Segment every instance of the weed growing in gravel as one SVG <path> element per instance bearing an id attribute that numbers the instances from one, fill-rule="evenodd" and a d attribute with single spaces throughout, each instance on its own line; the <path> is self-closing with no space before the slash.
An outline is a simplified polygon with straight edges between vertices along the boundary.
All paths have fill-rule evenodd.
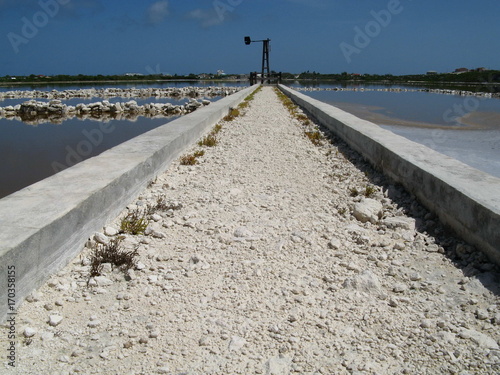
<path id="1" fill-rule="evenodd" d="M 311 121 L 308 116 L 303 113 L 298 112 L 298 106 L 294 104 L 292 100 L 280 90 L 277 88 L 275 88 L 275 92 L 282 103 L 292 116 L 302 123 L 302 125 L 307 127 L 307 126 L 311 125 Z M 314 145 L 319 146 L 323 144 L 324 137 L 321 132 L 317 131 L 305 131 L 305 135 L 309 138 Z"/>
<path id="2" fill-rule="evenodd" d="M 369 198 L 374 196 L 376 192 L 376 191 L 375 187 L 371 185 L 367 185 L 365 188 L 364 196 Z"/>
<path id="3" fill-rule="evenodd" d="M 166 201 L 165 197 L 157 197 L 157 201 L 154 207 L 155 211 L 164 211 L 175 210 L 179 210 L 183 207 L 181 203 L 173 202 Z"/>
<path id="4" fill-rule="evenodd" d="M 244 100 L 248 102 L 254 99 L 255 94 L 262 90 L 262 86 L 260 86 L 255 90 L 251 93 L 251 94 L 247 96 Z"/>
<path id="5" fill-rule="evenodd" d="M 215 134 L 211 133 L 210 133 L 199 141 L 198 144 L 199 146 L 203 146 L 212 147 L 216 146 L 217 142 L 217 138 Z"/>
<path id="6" fill-rule="evenodd" d="M 219 133 L 222 129 L 222 125 L 218 124 L 216 124 L 213 129 L 211 133 L 214 134 L 214 135 Z"/>
<path id="7" fill-rule="evenodd" d="M 130 234 L 135 235 L 144 234 L 145 231 L 148 225 L 148 221 L 146 217 L 147 213 L 138 208 L 128 213 L 126 217 L 122 219 L 120 227 L 121 232 Z M 149 211 L 149 209 L 146 210 Z"/>
<path id="8" fill-rule="evenodd" d="M 317 146 L 322 144 L 323 137 L 321 133 L 318 131 L 306 131 L 305 134 L 313 144 Z"/>
<path id="9" fill-rule="evenodd" d="M 359 195 L 360 194 L 356 187 L 352 187 L 354 188 L 350 188 L 350 195 L 351 197 L 355 197 Z"/>
<path id="10" fill-rule="evenodd" d="M 150 188 L 157 182 L 157 177 L 155 177 L 155 179 L 149 181 L 147 187 Z"/>
<path id="11" fill-rule="evenodd" d="M 90 273 L 90 277 L 100 276 L 102 269 L 102 265 L 105 263 L 109 263 L 116 267 L 118 267 L 123 271 L 127 271 L 135 266 L 135 259 L 138 254 L 137 248 L 132 251 L 125 251 L 121 245 L 121 239 L 111 239 L 109 243 L 105 245 L 99 243 L 94 249 L 91 256 Z"/>
<path id="12" fill-rule="evenodd" d="M 241 102 L 238 106 L 238 108 L 242 109 L 246 109 L 249 105 L 249 102 L 248 101 L 245 101 Z"/>
<path id="13" fill-rule="evenodd" d="M 240 115 L 240 111 L 239 110 L 235 108 L 231 108 L 228 115 L 223 118 L 224 120 L 228 122 L 233 120 Z"/>
<path id="14" fill-rule="evenodd" d="M 181 157 L 180 161 L 180 165 L 194 165 L 198 163 L 197 159 L 196 161 L 196 156 L 195 156 L 192 154 L 188 155 L 185 155 Z"/>

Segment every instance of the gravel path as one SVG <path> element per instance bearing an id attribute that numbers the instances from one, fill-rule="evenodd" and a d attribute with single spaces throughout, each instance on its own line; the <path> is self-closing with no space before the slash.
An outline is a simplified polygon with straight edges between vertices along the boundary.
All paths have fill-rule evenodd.
<path id="1" fill-rule="evenodd" d="M 223 121 L 217 147 L 194 147 L 206 151 L 196 166 L 173 165 L 162 175 L 128 209 L 142 208 L 164 196 L 172 209 L 154 213 L 146 236 L 124 235 L 123 245 L 130 250 L 138 246 L 139 264 L 126 275 L 105 265 L 100 276 L 89 280 L 89 253 L 96 240 L 106 242 L 121 227 L 119 218 L 88 243 L 81 256 L 31 296 L 18 310 L 18 329 L 25 334 L 18 342 L 16 371 L 20 374 L 453 374 L 498 374 L 500 370 L 500 310 L 498 269 L 487 262 L 479 252 L 447 234 L 417 202 L 365 165 L 362 160 L 338 141 L 315 147 L 304 134 L 304 126 L 287 111 L 271 88 L 265 87 L 254 99 L 244 114 L 231 121 Z M 6 366 L 0 373 L 15 373 Z"/>

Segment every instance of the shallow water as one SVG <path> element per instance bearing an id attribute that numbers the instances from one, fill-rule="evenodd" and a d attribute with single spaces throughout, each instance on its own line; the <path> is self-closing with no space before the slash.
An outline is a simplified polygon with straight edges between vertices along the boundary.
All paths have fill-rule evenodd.
<path id="1" fill-rule="evenodd" d="M 50 176 L 81 161 L 100 154 L 104 151 L 130 139 L 176 119 L 178 116 L 151 118 L 140 116 L 133 120 L 117 119 L 102 121 L 89 118 L 85 119 L 73 118 L 63 120 L 59 123 L 49 122 L 31 125 L 15 119 L 0 118 L 0 157 L 3 162 L 0 165 L 0 198 L 5 196 Z M 234 82 L 161 82 L 152 84 L 137 83 L 125 84 L 68 84 L 23 86 L 15 85 L 0 87 L 0 91 L 25 90 L 35 90 L 42 91 L 113 87 L 118 88 L 180 87 L 193 86 L 248 86 L 248 83 Z M 105 99 L 113 103 L 134 100 L 140 105 L 147 103 L 171 103 L 175 105 L 181 105 L 187 102 L 189 98 L 148 97 L 132 98 L 111 97 Z M 73 98 L 60 101 L 67 105 L 75 105 L 79 103 L 90 103 L 104 100 L 97 98 Z M 6 99 L 0 102 L 0 106 L 16 105 L 31 99 Z M 210 97 L 209 101 L 216 101 L 221 97 Z M 47 98 L 34 100 L 48 102 Z"/>
<path id="2" fill-rule="evenodd" d="M 425 145 L 439 152 L 461 161 L 475 168 L 500 178 L 500 99 L 491 99 L 474 97 L 422 92 L 347 91 L 313 91 L 303 93 L 316 99 L 333 105 L 350 113 L 379 125 L 411 140 Z M 384 89 L 388 86 L 376 85 L 365 86 L 374 89 Z M 336 86 L 329 84 L 319 85 L 324 88 Z"/>
<path id="3" fill-rule="evenodd" d="M 108 149 L 150 130 L 174 120 L 178 116 L 173 116 L 169 118 L 156 118 L 152 119 L 141 117 L 134 122 L 126 120 L 114 120 L 106 122 L 91 120 L 80 120 L 75 118 L 65 121 L 60 125 L 48 123 L 35 126 L 25 124 L 19 121 L 0 120 L 0 153 L 3 161 L 0 165 L 0 198 L 41 180 L 77 163 L 84 160 L 97 155 Z"/>

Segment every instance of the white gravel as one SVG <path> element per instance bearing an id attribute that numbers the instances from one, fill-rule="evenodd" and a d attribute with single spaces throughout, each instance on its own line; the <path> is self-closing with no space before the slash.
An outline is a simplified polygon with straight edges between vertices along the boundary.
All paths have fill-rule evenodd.
<path id="1" fill-rule="evenodd" d="M 498 374 L 500 370 L 500 310 L 498 269 L 470 246 L 446 235 L 440 224 L 413 199 L 366 166 L 359 157 L 337 142 L 316 147 L 304 135 L 304 128 L 280 103 L 272 89 L 267 87 L 257 94 L 245 114 L 230 122 L 224 122 L 217 147 L 204 149 L 199 165 L 185 167 L 176 163 L 155 181 L 128 209 L 156 202 L 158 196 L 175 203 L 175 210 L 156 212 L 149 225 L 148 236 L 126 235 L 123 244 L 130 249 L 138 246 L 139 264 L 125 275 L 106 264 L 101 275 L 89 281 L 89 249 L 85 248 L 80 257 L 52 278 L 18 309 L 17 322 L 25 337 L 18 339 L 18 374 L 437 374 Z M 100 242 L 116 234 L 122 216 L 105 228 L 97 238 Z M 362 195 L 367 185 L 375 187 L 369 201 Z M 13 373 L 5 366 L 1 373 Z"/>

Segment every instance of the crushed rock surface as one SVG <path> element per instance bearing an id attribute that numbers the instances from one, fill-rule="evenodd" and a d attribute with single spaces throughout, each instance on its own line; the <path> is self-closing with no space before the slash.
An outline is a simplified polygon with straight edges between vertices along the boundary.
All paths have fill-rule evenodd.
<path id="1" fill-rule="evenodd" d="M 222 123 L 217 147 L 194 147 L 190 152 L 201 149 L 206 152 L 193 167 L 175 163 L 114 221 L 89 241 L 80 256 L 31 295 L 18 310 L 17 323 L 22 336 L 18 342 L 16 371 L 21 374 L 435 374 L 500 374 L 499 270 L 474 248 L 447 234 L 434 216 L 421 207 L 415 199 L 366 165 L 361 158 L 336 139 L 317 147 L 304 136 L 304 127 L 279 101 L 272 88 L 264 87 L 240 117 Z M 139 250 L 136 268 L 124 273 L 105 263 L 99 276 L 89 279 L 91 247 L 119 236 L 125 249 Z M 153 213 L 145 235 L 118 235 L 121 220 L 129 210 L 155 204 L 160 196 L 171 203 L 170 209 Z M 6 365 L 0 373 L 13 373 Z"/>

